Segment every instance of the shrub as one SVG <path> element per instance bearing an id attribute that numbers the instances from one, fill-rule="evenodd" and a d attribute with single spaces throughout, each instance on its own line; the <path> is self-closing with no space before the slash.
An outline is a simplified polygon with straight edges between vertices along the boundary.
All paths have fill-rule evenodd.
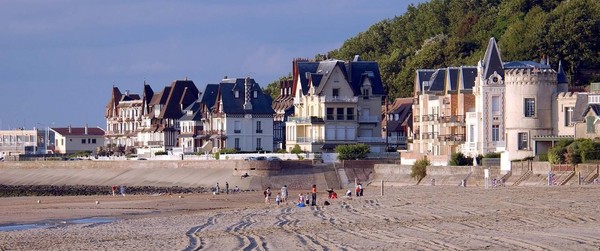
<path id="1" fill-rule="evenodd" d="M 279 149 L 275 152 L 278 153 L 286 153 L 288 152 L 284 149 Z"/>
<path id="2" fill-rule="evenodd" d="M 220 152 L 216 151 L 218 152 L 216 152 L 213 154 L 215 159 L 215 160 L 219 160 L 220 158 Z"/>
<path id="3" fill-rule="evenodd" d="M 223 148 L 225 149 L 221 149 L 220 148 L 219 153 L 224 154 L 233 154 L 237 153 L 237 150 L 234 148 Z"/>
<path id="4" fill-rule="evenodd" d="M 364 144 L 360 143 L 362 144 L 340 145 L 336 146 L 334 150 L 335 152 L 339 154 L 338 157 L 341 160 L 343 160 L 364 159 L 370 151 L 370 147 L 368 145 Z"/>
<path id="5" fill-rule="evenodd" d="M 423 159 L 417 160 L 411 169 L 411 173 L 410 176 L 417 179 L 418 183 L 419 182 L 426 176 L 426 167 L 430 165 L 430 161 L 428 160 L 426 156 L 424 156 Z"/>
<path id="6" fill-rule="evenodd" d="M 472 164 L 472 158 L 465 157 L 463 153 L 462 152 L 458 152 L 452 154 L 450 159 L 448 165 L 453 166 L 464 166 Z M 469 163 L 469 159 L 471 159 L 471 163 Z"/>
<path id="7" fill-rule="evenodd" d="M 297 154 L 297 155 L 303 152 L 301 148 L 297 143 L 290 152 L 290 153 Z"/>
<path id="8" fill-rule="evenodd" d="M 501 158 L 501 153 L 499 152 L 489 152 L 485 154 L 484 157 L 485 158 Z"/>
<path id="9" fill-rule="evenodd" d="M 158 151 L 153 154 L 156 156 L 163 155 L 167 155 L 169 154 L 165 151 Z"/>

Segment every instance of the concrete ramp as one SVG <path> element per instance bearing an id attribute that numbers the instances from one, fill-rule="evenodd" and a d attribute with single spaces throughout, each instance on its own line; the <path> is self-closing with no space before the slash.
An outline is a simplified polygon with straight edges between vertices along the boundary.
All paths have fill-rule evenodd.
<path id="1" fill-rule="evenodd" d="M 376 164 L 374 167 L 374 172 L 370 181 L 372 186 L 380 186 L 380 181 L 384 180 L 384 186 L 408 186 L 417 184 L 417 179 L 410 177 L 411 170 L 411 166 L 404 165 L 388 164 Z"/>

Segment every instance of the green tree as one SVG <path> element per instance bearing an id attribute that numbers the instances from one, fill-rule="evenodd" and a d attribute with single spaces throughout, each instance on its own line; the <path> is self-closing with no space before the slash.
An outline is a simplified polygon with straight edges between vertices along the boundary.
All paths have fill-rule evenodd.
<path id="1" fill-rule="evenodd" d="M 424 156 L 423 159 L 417 160 L 413 165 L 411 169 L 411 174 L 409 175 L 413 178 L 416 178 L 419 183 L 427 174 L 426 168 L 431 164 L 429 160 L 428 160 L 426 156 Z"/>

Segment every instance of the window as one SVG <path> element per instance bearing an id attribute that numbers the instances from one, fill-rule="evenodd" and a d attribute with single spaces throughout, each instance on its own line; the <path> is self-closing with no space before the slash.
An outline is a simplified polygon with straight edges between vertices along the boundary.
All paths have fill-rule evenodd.
<path id="1" fill-rule="evenodd" d="M 261 138 L 257 138 L 256 141 L 256 149 L 258 150 L 262 150 L 262 144 L 261 146 L 262 140 Z"/>
<path id="2" fill-rule="evenodd" d="M 86 144 L 86 139 L 82 139 L 81 142 L 81 144 Z"/>
<path id="3" fill-rule="evenodd" d="M 500 112 L 500 97 L 498 96 L 492 96 L 492 113 L 495 114 L 499 114 Z"/>
<path id="4" fill-rule="evenodd" d="M 327 115 L 326 113 L 327 117 L 327 120 L 333 120 L 334 118 L 334 108 L 328 108 L 326 109 Z"/>
<path id="5" fill-rule="evenodd" d="M 535 115 L 535 99 L 533 98 L 525 98 L 524 101 L 524 116 L 527 117 L 534 117 Z"/>
<path id="6" fill-rule="evenodd" d="M 474 125 L 470 125 L 469 128 L 469 142 L 475 142 L 475 127 Z"/>
<path id="7" fill-rule="evenodd" d="M 344 120 L 344 108 L 337 108 L 337 118 L 335 119 L 340 120 Z"/>
<path id="8" fill-rule="evenodd" d="M 338 88 L 333 88 L 332 92 L 332 96 L 334 97 L 338 97 L 339 95 L 339 93 L 340 89 Z"/>
<path id="9" fill-rule="evenodd" d="M 569 126 L 573 126 L 572 116 L 573 112 L 573 107 L 565 107 L 564 116 L 565 121 L 564 125 L 568 127 Z"/>
<path id="10" fill-rule="evenodd" d="M 256 98 L 257 98 L 257 91 L 253 91 L 253 97 Z"/>
<path id="11" fill-rule="evenodd" d="M 492 141 L 499 141 L 499 125 L 492 125 Z"/>
<path id="12" fill-rule="evenodd" d="M 346 108 L 346 114 L 347 120 L 354 120 L 354 108 Z"/>
<path id="13" fill-rule="evenodd" d="M 235 90 L 234 93 L 235 98 L 239 98 L 239 91 L 237 90 Z"/>
<path id="14" fill-rule="evenodd" d="M 256 126 L 256 133 L 262 133 L 261 121 L 257 121 Z"/>
<path id="15" fill-rule="evenodd" d="M 92 144 L 96 144 L 97 143 L 96 139 L 92 139 Z"/>
<path id="16" fill-rule="evenodd" d="M 588 116 L 587 118 L 586 116 L 587 133 L 595 133 L 595 117 L 593 116 Z"/>
<path id="17" fill-rule="evenodd" d="M 234 145 L 236 150 L 240 150 L 240 140 L 239 138 L 235 138 L 234 141 Z"/>
<path id="18" fill-rule="evenodd" d="M 527 133 L 518 133 L 518 150 L 527 150 L 528 148 L 528 137 Z"/>
<path id="19" fill-rule="evenodd" d="M 89 144 L 91 143 L 91 139 L 88 138 L 87 141 L 88 145 Z"/>
<path id="20" fill-rule="evenodd" d="M 241 122 L 239 121 L 234 121 L 234 133 L 241 133 Z"/>

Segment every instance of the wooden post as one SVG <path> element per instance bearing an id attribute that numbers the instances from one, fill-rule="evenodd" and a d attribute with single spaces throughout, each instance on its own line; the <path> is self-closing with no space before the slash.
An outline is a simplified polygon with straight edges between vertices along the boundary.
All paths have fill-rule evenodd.
<path id="1" fill-rule="evenodd" d="M 384 182 L 385 181 L 381 180 L 381 196 L 384 196 Z"/>

